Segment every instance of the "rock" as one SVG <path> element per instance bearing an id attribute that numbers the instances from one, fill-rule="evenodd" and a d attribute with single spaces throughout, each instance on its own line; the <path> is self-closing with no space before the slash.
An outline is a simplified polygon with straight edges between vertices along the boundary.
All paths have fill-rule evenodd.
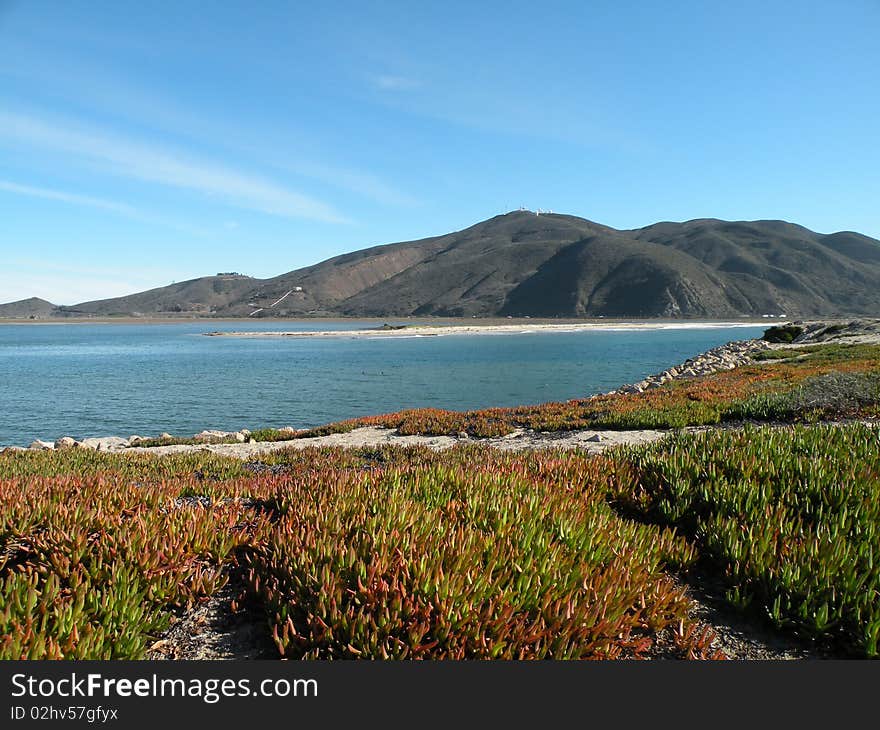
<path id="1" fill-rule="evenodd" d="M 218 430 L 204 430 L 193 437 L 197 443 L 213 443 L 231 438 L 236 438 L 239 434 Z M 240 441 L 244 442 L 244 437 L 242 437 Z"/>
<path id="2" fill-rule="evenodd" d="M 103 437 L 87 438 L 82 440 L 79 445 L 82 448 L 98 451 L 105 451 L 120 450 L 129 446 L 129 440 L 120 437 L 112 436 Z"/>
<path id="3" fill-rule="evenodd" d="M 458 432 L 457 436 L 459 439 L 466 440 L 470 438 L 469 434 L 465 431 L 462 431 Z"/>
<path id="4" fill-rule="evenodd" d="M 600 442 L 604 441 L 604 439 L 601 435 L 597 433 L 593 435 L 586 439 L 589 442 Z"/>
<path id="5" fill-rule="evenodd" d="M 252 435 L 252 432 L 248 429 L 240 429 L 239 433 L 248 438 Z"/>
<path id="6" fill-rule="evenodd" d="M 138 446 L 142 443 L 147 440 L 147 437 L 142 436 L 138 435 L 131 435 L 128 440 L 128 445 L 132 447 Z"/>
<path id="7" fill-rule="evenodd" d="M 14 446 L 9 446 L 0 451 L 0 454 L 4 453 L 19 452 L 28 450 L 23 447 L 12 445 Z"/>
<path id="8" fill-rule="evenodd" d="M 55 441 L 54 446 L 56 450 L 70 449 L 78 447 L 79 443 L 71 437 L 67 436 L 59 438 Z"/>
<path id="9" fill-rule="evenodd" d="M 30 444 L 29 449 L 34 450 L 54 450 L 55 446 L 53 442 L 49 442 L 40 440 L 35 440 Z"/>
<path id="10" fill-rule="evenodd" d="M 174 440 L 174 436 L 171 434 L 166 432 L 162 432 L 158 437 L 159 439 L 166 440 Z"/>
<path id="11" fill-rule="evenodd" d="M 657 374 L 651 376 L 637 383 L 622 386 L 616 390 L 611 391 L 605 395 L 639 393 L 659 387 L 663 384 L 677 379 L 701 377 L 725 370 L 730 370 L 751 362 L 753 353 L 771 348 L 770 344 L 761 340 L 748 340 L 722 345 Z"/>
<path id="12" fill-rule="evenodd" d="M 238 443 L 242 443 L 247 442 L 248 436 L 242 432 L 234 432 L 233 436 Z"/>

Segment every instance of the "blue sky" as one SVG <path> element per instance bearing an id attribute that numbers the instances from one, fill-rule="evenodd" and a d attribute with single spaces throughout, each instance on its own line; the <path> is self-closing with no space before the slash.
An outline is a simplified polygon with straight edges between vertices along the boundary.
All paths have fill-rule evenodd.
<path id="1" fill-rule="evenodd" d="M 620 228 L 640 227 L 659 220 L 783 218 L 822 232 L 853 229 L 880 238 L 880 1 L 778 2 L 435 2 L 167 2 L 0 0 L 0 302 L 38 295 L 60 304 L 118 295 L 224 270 L 269 277 L 357 248 L 453 231 L 521 205 L 574 214 Z"/>

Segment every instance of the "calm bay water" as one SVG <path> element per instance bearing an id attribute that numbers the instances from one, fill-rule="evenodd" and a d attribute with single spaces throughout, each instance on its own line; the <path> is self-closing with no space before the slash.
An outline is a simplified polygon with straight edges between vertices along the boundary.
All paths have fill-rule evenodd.
<path id="1" fill-rule="evenodd" d="M 195 322 L 164 324 L 70 324 L 0 325 L 0 445 L 27 444 L 35 438 L 44 438 L 171 433 L 188 436 L 205 428 L 229 430 L 282 426 L 307 427 L 355 416 L 382 413 L 413 407 L 466 408 L 519 405 L 586 396 L 630 383 L 727 341 L 759 336 L 763 327 L 475 335 L 405 338 L 341 338 L 247 339 L 199 336 L 206 331 L 359 329 L 377 326 L 377 321 L 344 323 L 310 322 Z"/>

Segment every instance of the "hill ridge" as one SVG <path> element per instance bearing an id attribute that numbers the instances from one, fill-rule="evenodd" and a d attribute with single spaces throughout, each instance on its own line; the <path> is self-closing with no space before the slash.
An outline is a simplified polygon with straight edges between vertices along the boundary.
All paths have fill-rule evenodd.
<path id="1" fill-rule="evenodd" d="M 125 296 L 62 307 L 34 302 L 31 313 L 21 302 L 0 305 L 0 315 L 49 317 L 183 314 L 232 317 L 361 316 L 453 316 L 634 317 L 829 316 L 880 314 L 880 241 L 850 230 L 821 234 L 785 220 L 731 221 L 703 217 L 682 222 L 662 221 L 641 228 L 620 230 L 569 214 L 511 211 L 447 234 L 374 246 L 344 254 L 263 280 L 234 275 L 203 277 Z"/>

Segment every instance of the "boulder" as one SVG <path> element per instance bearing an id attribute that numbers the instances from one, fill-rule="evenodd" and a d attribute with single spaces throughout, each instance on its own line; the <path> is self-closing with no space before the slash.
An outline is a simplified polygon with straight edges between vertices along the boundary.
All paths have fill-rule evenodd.
<path id="1" fill-rule="evenodd" d="M 97 451 L 103 451 L 120 450 L 129 446 L 129 440 L 119 437 L 111 436 L 106 437 L 86 438 L 80 442 L 79 447 Z"/>
<path id="2" fill-rule="evenodd" d="M 29 449 L 34 450 L 54 450 L 55 446 L 53 442 L 49 442 L 40 440 L 35 440 L 30 444 Z"/>
<path id="3" fill-rule="evenodd" d="M 733 342 L 717 347 L 657 374 L 651 376 L 637 383 L 625 385 L 616 390 L 611 391 L 607 394 L 625 394 L 640 393 L 676 379 L 701 377 L 725 370 L 732 370 L 742 365 L 752 362 L 753 356 L 756 352 L 772 348 L 770 344 L 761 340 L 747 340 L 739 342 Z"/>
<path id="4" fill-rule="evenodd" d="M 589 442 L 600 442 L 604 441 L 603 437 L 598 433 L 596 433 L 586 439 Z"/>
<path id="5" fill-rule="evenodd" d="M 24 447 L 12 445 L 4 448 L 5 449 L 0 450 L 0 454 L 4 453 L 8 453 L 26 451 Z"/>
<path id="6" fill-rule="evenodd" d="M 79 443 L 73 438 L 68 436 L 65 436 L 60 438 L 55 441 L 54 446 L 56 450 L 70 449 L 78 447 Z"/>
<path id="7" fill-rule="evenodd" d="M 193 437 L 197 443 L 213 443 L 231 438 L 237 438 L 240 434 L 218 430 L 204 430 Z M 244 437 L 242 437 L 240 441 L 244 441 Z"/>

